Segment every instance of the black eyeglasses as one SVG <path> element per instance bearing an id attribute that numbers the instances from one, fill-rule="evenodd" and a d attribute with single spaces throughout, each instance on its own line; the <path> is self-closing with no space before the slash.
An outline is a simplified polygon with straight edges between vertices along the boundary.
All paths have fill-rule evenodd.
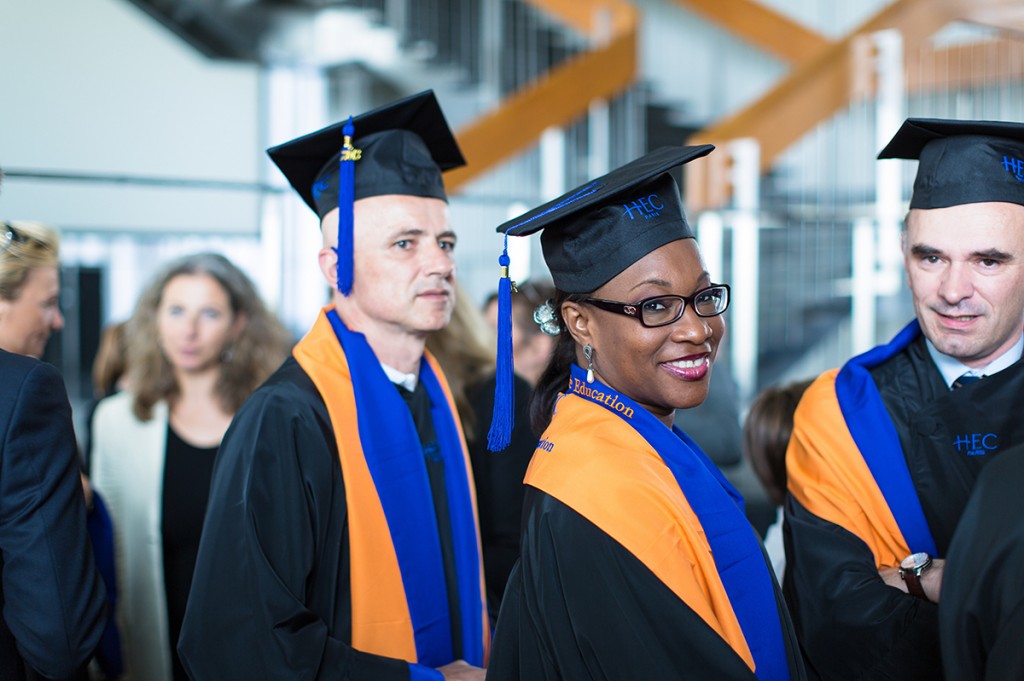
<path id="1" fill-rule="evenodd" d="M 697 315 L 705 318 L 718 316 L 727 310 L 730 299 L 730 287 L 724 284 L 714 284 L 706 288 L 697 291 L 690 296 L 666 295 L 647 298 L 635 303 L 628 303 L 590 298 L 583 301 L 601 309 L 636 318 L 646 327 L 658 327 L 674 323 L 681 318 L 689 303 Z"/>

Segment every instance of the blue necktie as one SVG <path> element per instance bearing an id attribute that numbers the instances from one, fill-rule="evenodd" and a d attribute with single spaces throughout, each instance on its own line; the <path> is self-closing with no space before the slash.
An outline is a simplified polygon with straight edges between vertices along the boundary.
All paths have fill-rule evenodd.
<path id="1" fill-rule="evenodd" d="M 969 373 L 965 373 L 956 379 L 951 386 L 952 391 L 958 389 L 981 379 L 981 377 Z"/>

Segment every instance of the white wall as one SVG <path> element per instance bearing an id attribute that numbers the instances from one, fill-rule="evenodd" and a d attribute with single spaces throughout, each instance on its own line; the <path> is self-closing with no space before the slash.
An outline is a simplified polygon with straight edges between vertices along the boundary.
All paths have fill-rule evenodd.
<path id="1" fill-rule="evenodd" d="M 790 71 L 790 65 L 741 40 L 704 16 L 687 9 L 674 0 L 632 0 L 643 14 L 641 49 L 641 67 L 644 79 L 652 84 L 654 101 L 686 105 L 683 123 L 704 125 L 740 110 L 765 93 Z M 878 11 L 889 0 L 863 0 L 853 3 L 837 3 L 830 0 L 757 0 L 797 22 L 832 38 L 840 37 Z"/>
<path id="2" fill-rule="evenodd" d="M 788 70 L 786 65 L 728 33 L 717 25 L 669 0 L 633 0 L 642 13 L 640 52 L 642 78 L 652 85 L 652 97 L 657 102 L 685 106 L 685 111 L 678 122 L 703 126 L 741 108 L 769 89 Z"/>
<path id="3" fill-rule="evenodd" d="M 126 0 L 0 0 L 0 165 L 10 171 L 39 171 L 56 173 L 197 180 L 256 184 L 260 179 L 261 143 L 259 109 L 260 76 L 257 66 L 208 60 Z M 47 221 L 65 230 L 105 230 L 218 231 L 256 234 L 258 197 L 255 191 L 144 186 L 129 183 L 33 180 L 10 176 L 4 184 L 0 208 L 4 216 Z"/>

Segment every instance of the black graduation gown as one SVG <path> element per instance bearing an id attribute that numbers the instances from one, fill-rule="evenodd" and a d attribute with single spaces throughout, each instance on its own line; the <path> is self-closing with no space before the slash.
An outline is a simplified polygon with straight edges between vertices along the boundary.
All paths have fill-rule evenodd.
<path id="1" fill-rule="evenodd" d="M 325 404 L 311 380 L 292 357 L 243 405 L 222 442 L 215 467 L 197 565 L 178 648 L 187 671 L 195 680 L 346 679 L 354 681 L 404 681 L 410 676 L 407 662 L 365 653 L 352 648 L 349 547 L 346 497 L 335 437 Z"/>
<path id="2" fill-rule="evenodd" d="M 502 605 L 487 675 L 488 681 L 520 679 L 531 681 L 565 680 L 702 679 L 756 681 L 756 676 L 730 646 L 635 556 L 579 513 L 542 491 L 527 486 L 520 562 L 513 569 Z M 791 680 L 804 679 L 794 632 L 777 587 L 776 600 L 780 610 Z"/>
<path id="3" fill-rule="evenodd" d="M 943 679 L 939 643 L 937 606 L 888 586 L 880 579 L 871 551 L 858 536 L 809 512 L 791 494 L 787 499 L 784 531 L 787 559 L 785 594 L 812 674 L 826 679 L 905 680 Z M 1020 404 L 1024 388 L 1024 365 L 1021 361 L 998 373 L 951 393 L 919 336 L 902 351 L 870 371 L 898 433 L 911 477 L 940 557 L 945 557 L 951 538 L 981 469 L 1011 443 L 1024 441 L 1024 421 L 1011 405 Z M 999 448 L 983 453 L 964 444 L 975 434 L 997 433 Z"/>
<path id="4" fill-rule="evenodd" d="M 518 557 L 525 486 L 523 480 L 538 439 L 530 430 L 529 403 L 532 390 L 528 382 L 515 375 L 515 420 L 509 446 L 500 452 L 492 452 L 487 449 L 487 434 L 493 414 L 495 379 L 492 374 L 488 379 L 470 388 L 467 395 L 475 413 L 474 435 L 467 443 L 472 465 L 476 492 L 488 607 L 492 624 L 495 622 L 509 576 Z"/>
<path id="5" fill-rule="evenodd" d="M 999 681 L 1024 678 L 1024 447 L 1017 446 L 992 463 L 980 476 L 950 546 L 944 575 L 939 612 L 943 662 L 949 681 Z"/>

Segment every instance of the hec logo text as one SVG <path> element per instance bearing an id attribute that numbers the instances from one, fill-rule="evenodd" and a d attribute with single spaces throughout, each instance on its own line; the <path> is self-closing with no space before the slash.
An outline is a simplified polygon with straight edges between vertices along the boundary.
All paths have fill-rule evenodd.
<path id="1" fill-rule="evenodd" d="M 1018 181 L 1024 182 L 1024 161 L 1018 158 L 1008 157 L 1004 155 L 1002 163 L 1003 167 L 1014 175 Z"/>
<path id="2" fill-rule="evenodd" d="M 970 456 L 982 456 L 997 449 L 998 447 L 998 435 L 994 433 L 968 433 L 956 435 L 953 444 L 958 453 Z"/>
<path id="3" fill-rule="evenodd" d="M 623 217 L 629 217 L 632 221 L 638 218 L 648 219 L 659 216 L 660 212 L 665 206 L 657 194 L 653 194 L 635 199 L 630 203 L 624 205 Z"/>

